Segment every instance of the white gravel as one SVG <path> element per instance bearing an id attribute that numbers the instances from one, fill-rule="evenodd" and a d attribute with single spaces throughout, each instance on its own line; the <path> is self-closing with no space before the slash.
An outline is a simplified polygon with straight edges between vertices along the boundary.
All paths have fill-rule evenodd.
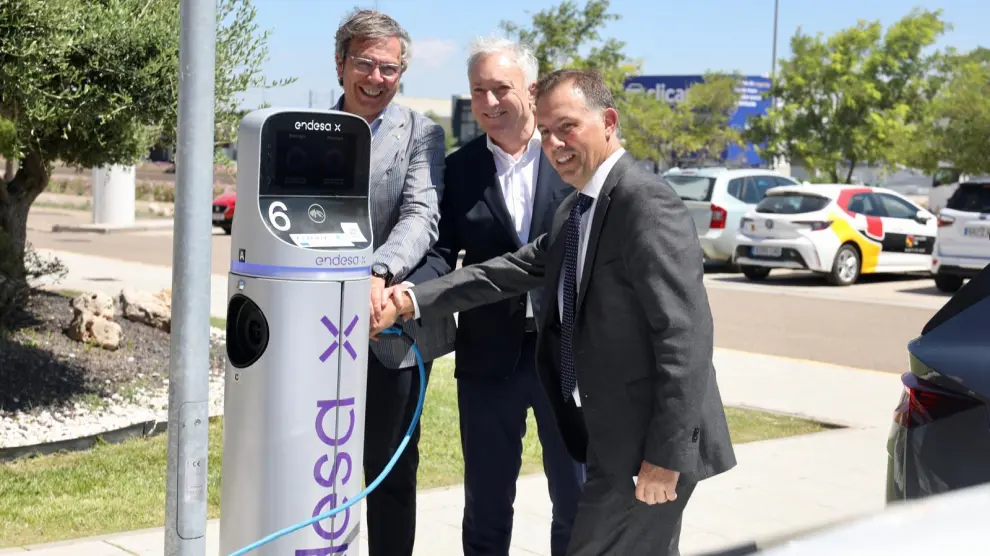
<path id="1" fill-rule="evenodd" d="M 127 400 L 118 394 L 103 399 L 102 407 L 93 407 L 77 403 L 73 408 L 57 411 L 45 411 L 35 414 L 20 412 L 0 412 L 0 448 L 28 446 L 89 436 L 123 428 L 131 425 L 152 421 L 166 422 L 168 418 L 168 385 L 166 380 L 166 385 L 154 390 L 141 390 Z M 223 370 L 210 376 L 209 389 L 209 416 L 223 415 Z M 211 332 L 215 338 L 223 339 L 223 332 L 215 329 Z"/>

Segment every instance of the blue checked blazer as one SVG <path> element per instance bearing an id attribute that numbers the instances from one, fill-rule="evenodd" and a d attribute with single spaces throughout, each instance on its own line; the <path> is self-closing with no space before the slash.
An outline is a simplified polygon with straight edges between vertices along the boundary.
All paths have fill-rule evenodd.
<path id="1" fill-rule="evenodd" d="M 394 276 L 393 284 L 403 281 L 420 265 L 438 238 L 439 204 L 442 196 L 445 161 L 445 134 L 443 128 L 422 114 L 391 102 L 373 125 L 369 194 L 373 232 L 374 262 L 386 265 Z M 412 320 L 399 324 L 404 331 L 414 339 L 425 362 L 454 351 L 456 324 L 452 315 L 430 321 Z M 382 364 L 390 369 L 414 366 L 416 361 L 408 338 L 382 334 L 377 342 L 371 342 L 370 350 Z M 342 96 L 333 109 L 338 109 L 343 103 Z"/>

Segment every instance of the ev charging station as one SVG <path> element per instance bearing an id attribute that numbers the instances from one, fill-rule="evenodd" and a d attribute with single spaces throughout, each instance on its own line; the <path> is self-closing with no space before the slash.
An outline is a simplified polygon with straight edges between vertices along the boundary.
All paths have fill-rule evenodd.
<path id="1" fill-rule="evenodd" d="M 363 490 L 363 450 L 369 326 L 370 268 L 373 251 L 369 199 L 371 130 L 363 118 L 339 111 L 268 109 L 250 112 L 241 122 L 238 146 L 237 204 L 234 218 L 228 292 L 227 333 L 220 533 L 220 555 L 227 555 L 270 534 L 338 508 Z M 360 506 L 356 504 L 331 517 L 273 540 L 253 551 L 260 556 L 358 555 Z"/>

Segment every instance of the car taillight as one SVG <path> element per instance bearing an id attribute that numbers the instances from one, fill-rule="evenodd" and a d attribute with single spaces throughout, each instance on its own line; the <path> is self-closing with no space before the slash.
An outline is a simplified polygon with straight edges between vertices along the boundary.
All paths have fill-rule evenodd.
<path id="1" fill-rule="evenodd" d="M 727 216 L 727 211 L 719 206 L 712 204 L 711 208 L 710 229 L 724 229 L 726 224 Z"/>
<path id="2" fill-rule="evenodd" d="M 826 229 L 831 225 L 831 221 L 796 221 L 795 224 L 809 227 L 813 231 L 820 231 Z"/>
<path id="3" fill-rule="evenodd" d="M 928 424 L 941 419 L 981 405 L 981 401 L 965 396 L 947 391 L 932 383 L 921 379 L 910 373 L 905 373 L 901 378 L 905 386 L 900 402 L 894 413 L 894 421 L 905 428 L 912 428 Z"/>
<path id="4" fill-rule="evenodd" d="M 954 217 L 943 215 L 938 216 L 938 227 L 943 227 L 952 225 L 956 219 Z"/>

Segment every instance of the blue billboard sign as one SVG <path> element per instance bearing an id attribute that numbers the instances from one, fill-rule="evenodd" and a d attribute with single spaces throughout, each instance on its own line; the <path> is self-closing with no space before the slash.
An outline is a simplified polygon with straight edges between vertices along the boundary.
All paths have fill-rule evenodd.
<path id="1" fill-rule="evenodd" d="M 675 75 L 673 76 L 639 76 L 628 78 L 625 84 L 626 91 L 640 91 L 654 96 L 658 99 L 674 104 L 682 102 L 687 98 L 691 86 L 704 81 L 704 75 Z M 741 130 L 745 128 L 747 119 L 753 116 L 765 114 L 770 106 L 770 99 L 764 98 L 766 92 L 770 90 L 771 81 L 768 77 L 754 76 L 745 76 L 740 79 L 737 89 L 740 95 L 735 112 L 730 116 L 729 123 L 730 127 Z M 723 159 L 743 166 L 754 167 L 766 165 L 751 144 L 747 143 L 744 147 L 732 146 L 723 155 Z"/>

